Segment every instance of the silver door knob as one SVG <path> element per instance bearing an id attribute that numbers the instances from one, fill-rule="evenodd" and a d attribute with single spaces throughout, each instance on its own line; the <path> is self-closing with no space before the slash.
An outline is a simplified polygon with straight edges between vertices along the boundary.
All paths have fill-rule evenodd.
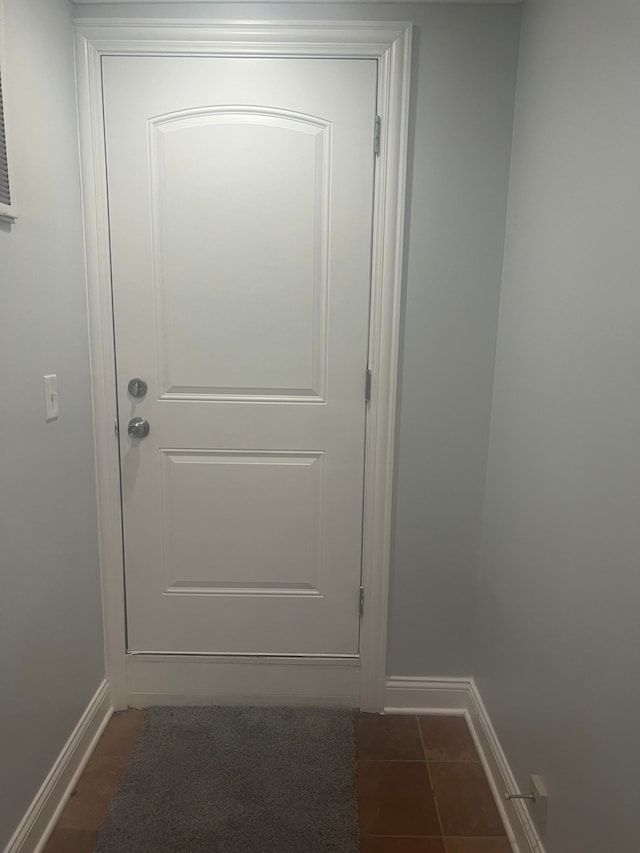
<path id="1" fill-rule="evenodd" d="M 128 390 L 131 395 L 135 398 L 141 398 L 145 396 L 147 392 L 148 388 L 147 383 L 143 380 L 139 378 L 134 378 L 129 381 L 128 386 Z"/>
<path id="2" fill-rule="evenodd" d="M 140 417 L 135 417 L 130 420 L 128 426 L 128 435 L 132 438 L 143 439 L 149 434 L 150 428 L 149 422 L 145 419 Z"/>

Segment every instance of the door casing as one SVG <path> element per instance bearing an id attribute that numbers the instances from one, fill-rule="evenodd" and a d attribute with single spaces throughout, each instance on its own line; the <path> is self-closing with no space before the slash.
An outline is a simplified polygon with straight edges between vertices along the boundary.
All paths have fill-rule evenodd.
<path id="1" fill-rule="evenodd" d="M 85 229 L 99 536 L 106 671 L 114 709 L 134 704 L 173 704 L 205 702 L 300 703 L 356 705 L 367 711 L 382 711 L 384 703 L 394 447 L 402 274 L 412 24 L 381 22 L 221 22 L 209 20 L 162 20 L 76 19 L 75 34 L 81 167 Z M 182 655 L 127 655 L 118 445 L 114 435 L 117 409 L 100 58 L 104 55 L 182 55 L 254 57 L 258 56 L 375 59 L 378 63 L 378 112 L 381 117 L 380 152 L 375 165 L 370 332 L 371 389 L 366 441 L 363 540 L 363 581 L 365 596 L 361 630 L 360 666 L 356 671 L 339 660 L 311 661 L 293 658 L 260 659 Z"/>

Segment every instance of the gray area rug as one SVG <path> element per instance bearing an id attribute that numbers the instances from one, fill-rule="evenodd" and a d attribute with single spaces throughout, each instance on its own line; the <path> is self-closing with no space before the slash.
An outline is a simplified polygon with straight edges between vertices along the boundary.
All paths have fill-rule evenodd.
<path id="1" fill-rule="evenodd" d="M 148 709 L 144 727 L 117 794 L 112 802 L 98 842 L 97 853 L 358 853 L 358 843 L 353 716 L 349 711 L 299 708 L 239 708 L 217 707 L 159 708 Z"/>

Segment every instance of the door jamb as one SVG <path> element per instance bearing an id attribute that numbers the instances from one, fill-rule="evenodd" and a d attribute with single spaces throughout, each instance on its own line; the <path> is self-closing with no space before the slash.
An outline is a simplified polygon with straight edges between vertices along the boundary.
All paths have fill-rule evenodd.
<path id="1" fill-rule="evenodd" d="M 363 537 L 363 584 L 367 595 L 361 626 L 360 702 L 362 710 L 381 711 L 384 706 L 393 473 L 403 249 L 412 24 L 408 23 L 368 22 L 223 22 L 208 20 L 124 19 L 78 19 L 74 22 L 83 205 L 84 213 L 99 535 L 106 673 L 115 708 L 127 708 L 128 696 L 126 664 L 124 578 L 118 447 L 115 436 L 116 388 L 101 79 L 101 56 L 133 54 L 363 58 L 378 60 L 378 112 L 382 118 L 380 150 L 376 163 L 373 234 L 369 364 L 372 378 L 367 427 Z"/>

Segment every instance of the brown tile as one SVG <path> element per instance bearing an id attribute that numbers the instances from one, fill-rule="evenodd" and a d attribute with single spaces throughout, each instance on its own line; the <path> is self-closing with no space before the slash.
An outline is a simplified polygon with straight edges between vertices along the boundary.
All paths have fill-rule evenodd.
<path id="1" fill-rule="evenodd" d="M 138 739 L 145 715 L 143 710 L 137 709 L 132 709 L 122 712 L 116 712 L 112 717 L 107 726 L 94 751 L 93 756 L 123 756 L 128 760 Z"/>
<path id="2" fill-rule="evenodd" d="M 465 719 L 461 716 L 420 716 L 419 721 L 427 759 L 433 761 L 478 761 L 479 757 Z"/>
<path id="3" fill-rule="evenodd" d="M 358 763 L 357 781 L 359 809 L 360 835 L 376 835 L 441 836 L 440 828 L 426 764 L 418 762 L 377 762 L 363 761 Z"/>
<path id="4" fill-rule="evenodd" d="M 385 837 L 360 837 L 360 853 L 445 853 L 445 848 L 442 839 L 438 838 Z"/>
<path id="5" fill-rule="evenodd" d="M 357 755 L 359 760 L 424 760 L 424 754 L 416 717 L 412 715 L 385 715 L 357 713 L 355 717 L 355 728 Z"/>
<path id="6" fill-rule="evenodd" d="M 43 849 L 42 853 L 94 853 L 97 844 L 98 836 L 98 831 L 71 829 L 65 829 L 55 828 Z"/>
<path id="7" fill-rule="evenodd" d="M 77 784 L 58 821 L 57 828 L 88 831 L 99 830 L 102 825 L 109 805 L 118 789 L 122 775 L 128 764 L 144 718 L 144 712 L 132 710 L 119 713 L 112 717 L 88 762 Z"/>
<path id="8" fill-rule="evenodd" d="M 506 838 L 445 838 L 446 853 L 512 853 L 512 846 Z"/>
<path id="9" fill-rule="evenodd" d="M 124 768 L 122 759 L 107 757 L 92 757 L 84 770 L 75 789 L 65 807 L 58 822 L 58 827 L 88 830 L 96 830 L 100 828 L 104 820 L 109 803 L 117 791 Z"/>
<path id="10" fill-rule="evenodd" d="M 434 762 L 429 764 L 429 768 L 442 825 L 444 836 L 469 836 L 473 837 L 494 836 L 505 836 L 505 831 L 482 767 L 479 763 L 461 762 L 440 763 Z"/>

